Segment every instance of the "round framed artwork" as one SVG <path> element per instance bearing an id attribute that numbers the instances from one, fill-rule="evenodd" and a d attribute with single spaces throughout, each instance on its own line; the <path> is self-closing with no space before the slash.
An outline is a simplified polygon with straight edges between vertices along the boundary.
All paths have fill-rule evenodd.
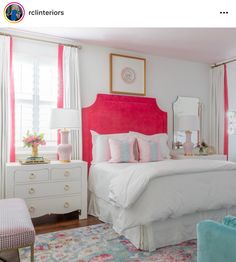
<path id="1" fill-rule="evenodd" d="M 139 95 L 146 96 L 146 59 L 144 58 L 130 56 L 126 55 L 116 54 L 110 54 L 110 93 L 126 94 L 135 95 Z"/>
<path id="2" fill-rule="evenodd" d="M 136 79 L 136 75 L 135 70 L 129 67 L 126 67 L 122 70 L 121 75 L 121 76 L 124 82 L 128 84 L 130 84 L 134 83 L 135 79 Z"/>

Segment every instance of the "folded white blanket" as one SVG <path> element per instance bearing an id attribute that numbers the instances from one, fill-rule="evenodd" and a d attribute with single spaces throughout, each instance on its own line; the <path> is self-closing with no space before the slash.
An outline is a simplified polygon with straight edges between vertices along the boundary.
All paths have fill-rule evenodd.
<path id="1" fill-rule="evenodd" d="M 114 177 L 111 181 L 109 188 L 109 199 L 115 206 L 123 208 L 129 208 L 134 204 L 144 191 L 148 185 L 151 180 L 166 176 L 174 176 L 184 174 L 192 174 L 196 173 L 196 175 L 207 172 L 214 171 L 235 170 L 235 176 L 236 174 L 236 164 L 231 162 L 211 160 L 196 160 L 191 159 L 187 160 L 179 160 L 173 161 L 173 160 L 158 162 L 146 163 L 142 163 L 135 165 L 129 166 L 125 169 L 121 170 L 120 174 Z"/>

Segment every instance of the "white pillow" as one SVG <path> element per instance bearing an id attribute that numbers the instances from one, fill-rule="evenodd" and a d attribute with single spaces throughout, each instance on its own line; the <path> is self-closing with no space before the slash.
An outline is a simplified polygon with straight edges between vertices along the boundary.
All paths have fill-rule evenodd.
<path id="1" fill-rule="evenodd" d="M 132 131 L 128 132 L 137 138 L 141 138 L 150 141 L 154 141 L 159 142 L 161 151 L 161 156 L 166 159 L 170 159 L 171 158 L 170 153 L 170 149 L 168 145 L 168 135 L 166 133 L 162 133 L 151 135 L 144 135 L 144 134 Z"/>
<path id="2" fill-rule="evenodd" d="M 92 137 L 92 163 L 96 163 L 109 161 L 111 158 L 111 156 L 109 144 L 109 138 L 120 140 L 123 140 L 129 138 L 131 135 L 128 133 L 107 134 L 99 134 L 96 132 L 92 130 L 90 130 Z"/>

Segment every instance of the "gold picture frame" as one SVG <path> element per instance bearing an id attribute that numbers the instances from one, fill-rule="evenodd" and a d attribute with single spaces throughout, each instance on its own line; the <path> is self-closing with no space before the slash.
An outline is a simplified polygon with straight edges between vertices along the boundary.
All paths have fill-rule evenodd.
<path id="1" fill-rule="evenodd" d="M 110 56 L 110 93 L 146 96 L 146 59 L 138 57 L 118 54 L 111 53 Z"/>

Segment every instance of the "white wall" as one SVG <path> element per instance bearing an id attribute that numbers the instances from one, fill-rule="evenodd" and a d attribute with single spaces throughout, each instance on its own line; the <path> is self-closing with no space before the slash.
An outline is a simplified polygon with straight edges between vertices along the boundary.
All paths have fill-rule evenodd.
<path id="1" fill-rule="evenodd" d="M 140 56 L 146 58 L 147 62 L 147 96 L 157 98 L 158 105 L 164 110 L 168 112 L 168 126 L 169 134 L 172 135 L 172 124 L 173 120 L 172 115 L 172 104 L 178 96 L 190 96 L 199 97 L 205 108 L 204 119 L 204 131 L 203 138 L 207 139 L 207 126 L 208 112 L 207 114 L 208 104 L 209 76 L 209 66 L 205 64 L 197 63 L 181 60 L 167 58 L 142 54 L 125 50 L 119 50 L 101 46 L 83 45 L 80 51 L 80 66 L 82 101 L 82 106 L 87 106 L 93 103 L 97 93 L 109 93 L 109 53 L 116 53 Z"/>

